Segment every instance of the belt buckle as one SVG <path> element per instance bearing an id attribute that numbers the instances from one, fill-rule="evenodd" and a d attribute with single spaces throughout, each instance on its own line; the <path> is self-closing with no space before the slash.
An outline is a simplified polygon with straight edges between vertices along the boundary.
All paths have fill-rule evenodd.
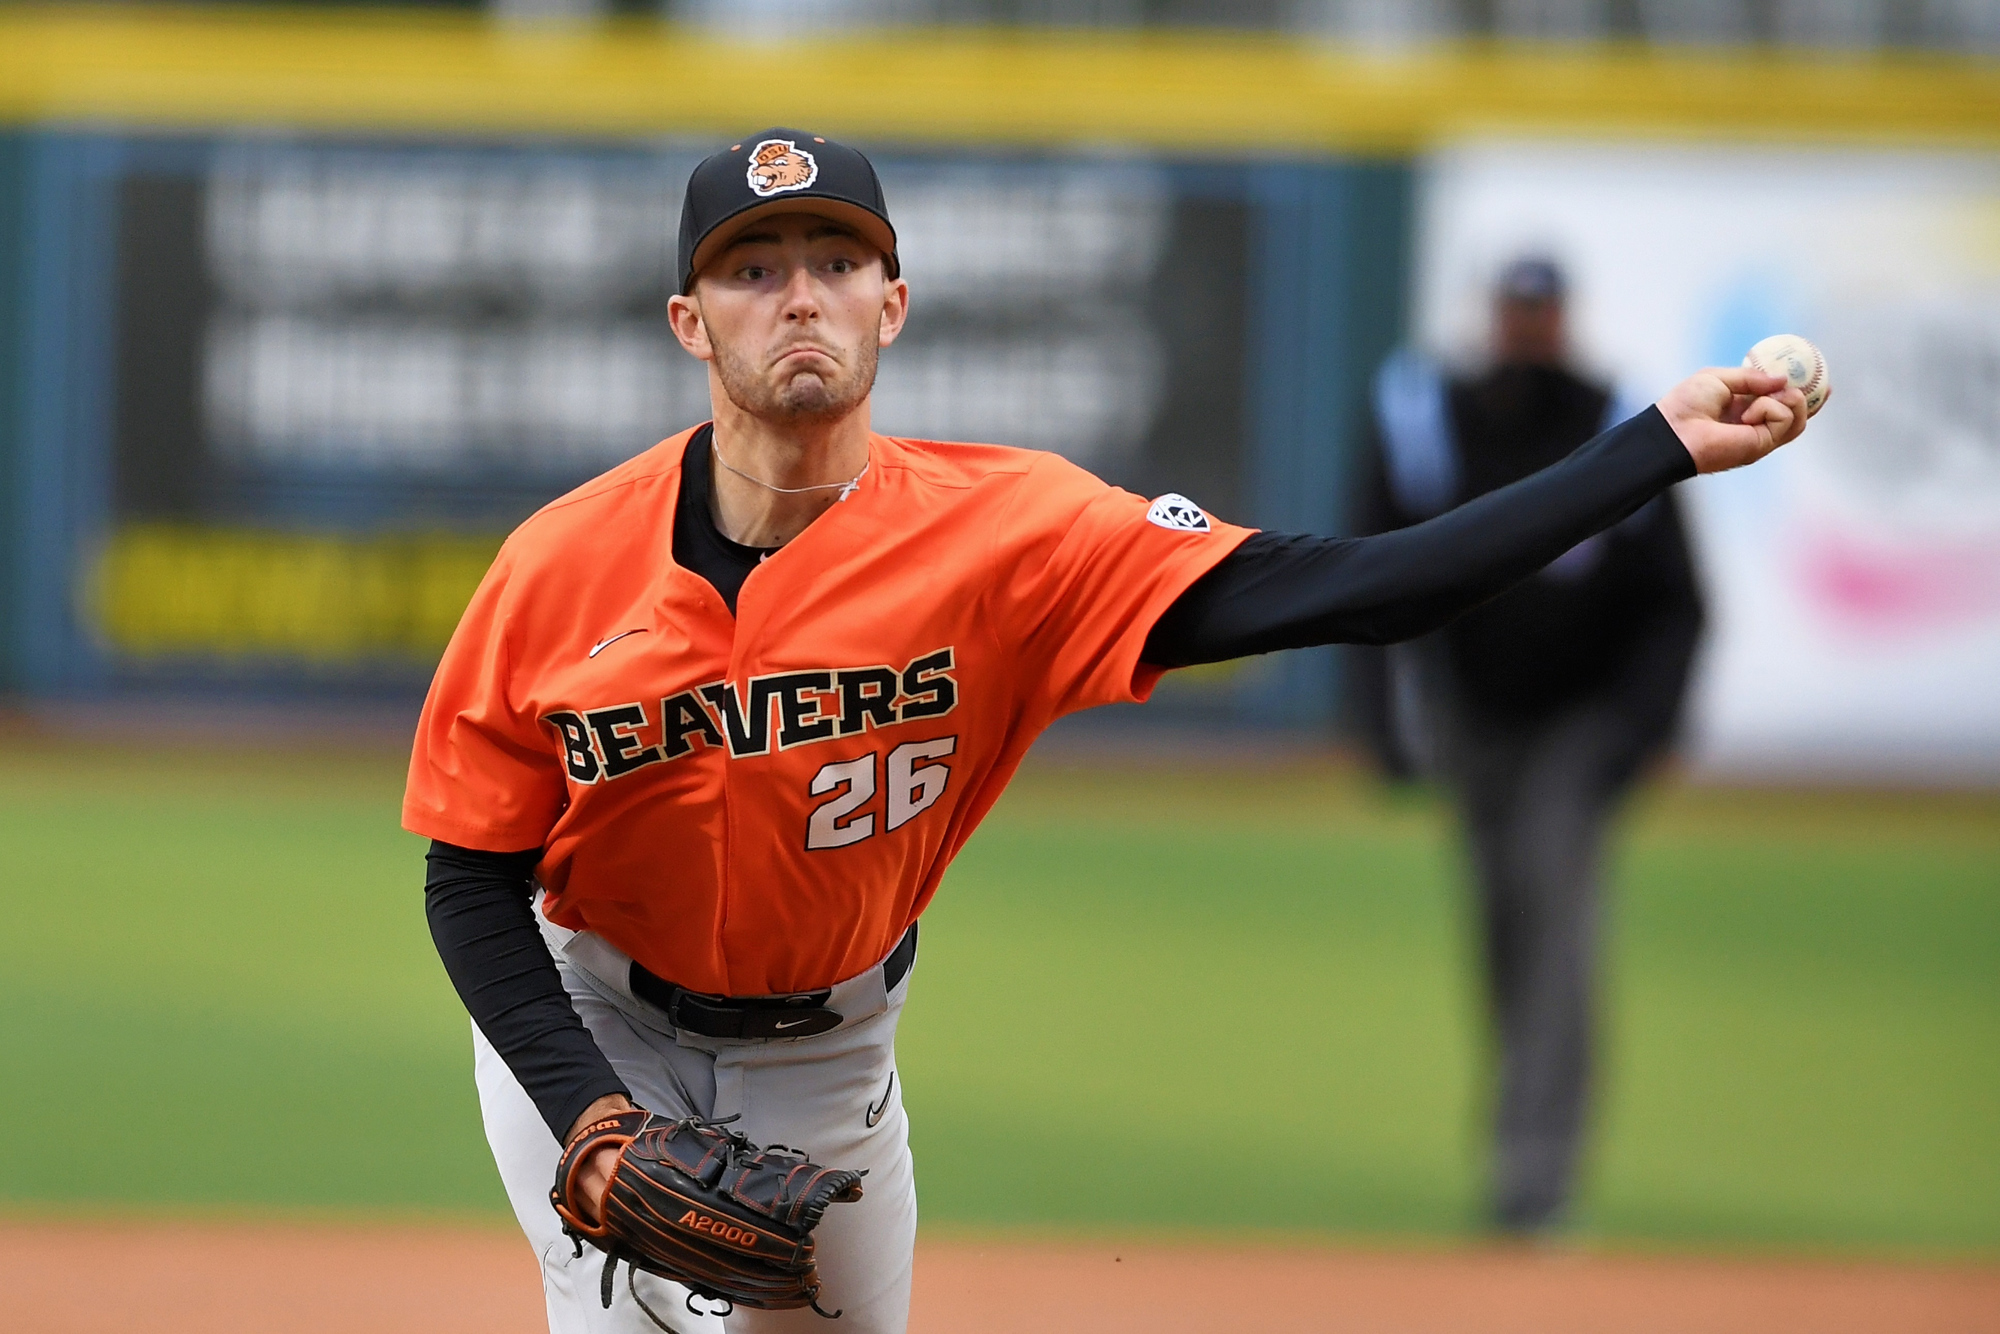
<path id="1" fill-rule="evenodd" d="M 839 1026 L 844 1017 L 824 1006 L 831 989 L 773 997 L 738 998 L 705 995 L 678 988 L 666 1012 L 671 1026 L 704 1036 L 723 1038 L 794 1038 L 814 1036 Z"/>
<path id="2" fill-rule="evenodd" d="M 814 1036 L 838 1027 L 844 1019 L 840 1014 L 824 1007 L 824 1001 L 830 997 L 830 990 L 776 998 L 777 1004 L 755 1006 L 745 1010 L 744 1036 L 786 1037 L 791 1038 Z"/>

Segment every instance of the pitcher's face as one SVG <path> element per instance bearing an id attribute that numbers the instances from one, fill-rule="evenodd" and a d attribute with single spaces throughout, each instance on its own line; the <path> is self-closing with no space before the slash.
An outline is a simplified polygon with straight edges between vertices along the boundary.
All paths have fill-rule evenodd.
<path id="1" fill-rule="evenodd" d="M 742 412 L 776 423 L 831 421 L 848 415 L 866 399 L 873 386 L 881 350 L 898 336 L 907 312 L 907 283 L 886 277 L 883 254 L 842 224 L 807 212 L 758 218 L 720 249 L 697 276 L 690 295 L 672 297 L 669 314 L 677 337 L 690 353 L 712 364 L 714 381 Z"/>

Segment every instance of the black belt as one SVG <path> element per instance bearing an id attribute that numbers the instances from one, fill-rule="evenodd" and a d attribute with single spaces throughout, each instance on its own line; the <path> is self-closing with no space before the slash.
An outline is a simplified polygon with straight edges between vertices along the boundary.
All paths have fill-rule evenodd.
<path id="1" fill-rule="evenodd" d="M 844 1017 L 825 1007 L 832 988 L 785 995 L 749 997 L 725 997 L 692 992 L 651 973 L 635 961 L 631 964 L 628 985 L 632 994 L 664 1010 L 672 1027 L 702 1036 L 721 1038 L 791 1038 L 811 1036 L 837 1028 Z M 886 990 L 892 990 L 907 976 L 917 953 L 918 926 L 914 922 L 881 967 Z"/>

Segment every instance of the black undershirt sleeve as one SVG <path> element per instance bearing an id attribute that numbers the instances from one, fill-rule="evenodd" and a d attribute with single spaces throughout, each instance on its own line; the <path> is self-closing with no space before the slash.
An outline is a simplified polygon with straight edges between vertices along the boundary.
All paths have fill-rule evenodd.
<path id="1" fill-rule="evenodd" d="M 1425 634 L 1538 570 L 1590 535 L 1608 528 L 1695 471 L 1691 456 L 1655 407 L 1586 442 L 1559 463 L 1423 523 L 1365 538 L 1329 538 L 1261 532 L 1252 535 L 1174 601 L 1150 632 L 1142 658 L 1156 667 L 1181 667 L 1285 649 L 1332 643 L 1385 644 Z"/>
<path id="2" fill-rule="evenodd" d="M 494 853 L 433 841 L 427 854 L 426 911 L 434 942 L 450 979 L 475 1023 L 526 1091 L 559 1142 L 593 1101 L 608 1094 L 630 1094 L 574 1010 L 533 914 L 531 877 L 541 851 Z"/>

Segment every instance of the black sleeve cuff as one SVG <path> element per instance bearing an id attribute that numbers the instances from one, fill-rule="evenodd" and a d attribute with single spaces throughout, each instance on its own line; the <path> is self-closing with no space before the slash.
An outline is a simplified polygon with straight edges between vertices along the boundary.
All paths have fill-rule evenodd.
<path id="1" fill-rule="evenodd" d="M 1657 457 L 1662 490 L 1675 483 L 1693 478 L 1699 472 L 1693 457 L 1655 404 L 1611 430 L 1617 431 L 1629 428 L 1633 434 L 1645 440 L 1649 448 Z"/>

